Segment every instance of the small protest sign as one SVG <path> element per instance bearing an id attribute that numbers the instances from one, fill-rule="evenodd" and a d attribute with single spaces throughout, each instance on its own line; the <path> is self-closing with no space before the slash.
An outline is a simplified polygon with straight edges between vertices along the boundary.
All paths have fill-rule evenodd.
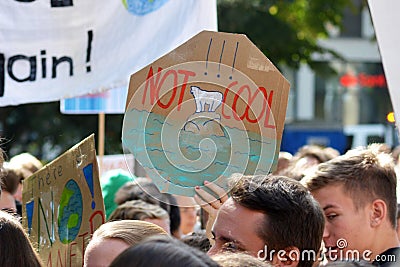
<path id="1" fill-rule="evenodd" d="M 235 173 L 254 174 L 267 174 L 275 167 L 280 145 L 286 111 L 289 88 L 289 83 L 278 70 L 258 48 L 244 35 L 203 31 L 182 45 L 131 76 L 123 127 L 123 145 L 131 151 L 161 191 L 179 195 L 193 196 L 195 186 L 203 186 L 204 181 L 214 182 L 222 186 L 226 185 L 226 178 Z"/>
<path id="2" fill-rule="evenodd" d="M 82 266 L 84 251 L 91 235 L 105 220 L 104 205 L 99 180 L 98 168 L 95 151 L 94 134 L 87 138 L 44 167 L 24 181 L 23 194 L 23 225 L 27 230 L 30 239 L 43 261 L 45 266 Z"/>

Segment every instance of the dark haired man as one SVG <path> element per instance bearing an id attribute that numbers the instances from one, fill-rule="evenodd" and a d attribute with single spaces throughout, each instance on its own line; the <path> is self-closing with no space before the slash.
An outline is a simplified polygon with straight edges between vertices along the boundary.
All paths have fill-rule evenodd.
<path id="1" fill-rule="evenodd" d="M 281 176 L 241 176 L 238 181 L 234 181 L 234 185 L 230 193 L 231 197 L 222 204 L 212 230 L 214 235 L 215 243 L 208 253 L 212 255 L 226 250 L 245 251 L 255 256 L 264 258 L 276 266 L 288 266 L 311 267 L 316 259 L 321 246 L 324 223 L 323 213 L 318 204 L 307 190 L 297 181 Z"/>

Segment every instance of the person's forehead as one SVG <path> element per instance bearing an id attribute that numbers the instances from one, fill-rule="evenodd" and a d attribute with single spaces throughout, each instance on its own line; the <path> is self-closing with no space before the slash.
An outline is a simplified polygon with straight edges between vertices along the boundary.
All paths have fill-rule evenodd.
<path id="1" fill-rule="evenodd" d="M 100 249 L 107 249 L 107 247 L 111 246 L 115 247 L 114 246 L 122 247 L 129 246 L 125 241 L 119 238 L 111 237 L 106 237 L 102 238 L 99 238 L 88 243 L 90 244 L 91 248 Z"/>
<path id="2" fill-rule="evenodd" d="M 234 199 L 229 198 L 221 207 L 214 225 L 214 232 L 223 235 L 228 235 L 233 237 L 242 235 L 246 232 L 253 232 L 255 233 L 257 229 L 262 223 L 265 218 L 265 214 L 261 212 L 249 209 L 242 206 L 233 200 Z"/>
<path id="3" fill-rule="evenodd" d="M 328 207 L 341 207 L 345 208 L 349 205 L 353 206 L 354 205 L 352 197 L 346 192 L 343 184 L 332 184 L 323 187 L 319 189 L 312 191 L 312 194 L 316 200 L 320 203 L 322 209 L 326 209 Z"/>
<path id="4" fill-rule="evenodd" d="M 101 239 L 90 242 L 85 252 L 85 266 L 108 266 L 112 261 L 115 258 L 126 249 L 130 247 L 126 242 L 121 239 L 117 238 L 101 238 Z"/>

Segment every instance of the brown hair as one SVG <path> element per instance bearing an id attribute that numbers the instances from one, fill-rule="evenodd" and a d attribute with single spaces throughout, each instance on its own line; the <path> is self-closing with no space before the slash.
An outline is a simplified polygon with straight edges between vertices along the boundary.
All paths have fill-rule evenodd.
<path id="1" fill-rule="evenodd" d="M 180 213 L 178 205 L 177 207 L 177 202 L 174 196 L 170 194 L 160 192 L 157 187 L 153 182 L 146 178 L 142 177 L 137 177 L 134 181 L 124 184 L 116 193 L 114 201 L 119 205 L 127 201 L 132 200 L 142 200 L 151 204 L 158 205 L 162 208 L 168 212 L 170 220 L 170 232 L 173 234 L 179 231 L 180 221 Z"/>
<path id="2" fill-rule="evenodd" d="M 341 156 L 319 165 L 315 171 L 304 178 L 302 182 L 311 192 L 330 185 L 343 185 L 344 192 L 353 198 L 356 209 L 363 207 L 368 203 L 378 198 L 384 200 L 388 208 L 388 217 L 394 229 L 396 226 L 397 207 L 396 188 L 397 181 L 392 159 L 389 154 L 380 152 L 374 146 L 366 149 L 359 148 L 348 151 L 345 155 Z"/>
<path id="3" fill-rule="evenodd" d="M 141 200 L 131 200 L 133 201 L 128 201 L 118 206 L 109 217 L 110 221 L 117 220 L 121 220 L 130 219 L 134 220 L 157 219 L 169 219 L 169 216 L 167 212 L 159 206 L 148 203 Z"/>
<path id="4" fill-rule="evenodd" d="M 183 236 L 180 240 L 184 243 L 190 246 L 198 249 L 204 252 L 208 252 L 211 247 L 210 241 L 207 236 L 204 229 L 199 231 L 196 231 L 191 233 L 191 234 Z"/>
<path id="5" fill-rule="evenodd" d="M 331 147 L 323 147 L 315 145 L 304 145 L 306 146 L 302 146 L 294 156 L 295 159 L 297 159 L 305 157 L 313 157 L 319 161 L 320 163 L 325 162 L 335 157 L 340 155 L 340 153 L 335 149 Z"/>
<path id="6" fill-rule="evenodd" d="M 0 211 L 0 266 L 29 266 L 36 267 L 43 266 L 40 259 L 29 240 L 27 235 L 24 230 L 19 221 L 12 215 L 2 211 Z"/>
<path id="7" fill-rule="evenodd" d="M 161 193 L 157 188 L 153 182 L 146 178 L 142 177 L 137 177 L 134 181 L 128 182 L 123 185 L 116 193 L 115 197 L 114 202 L 119 205 L 131 200 L 137 200 L 139 199 L 151 204 L 160 205 Z"/>
<path id="8" fill-rule="evenodd" d="M 309 250 L 313 250 L 316 256 L 320 248 L 325 223 L 323 212 L 317 202 L 306 188 L 297 181 L 287 177 L 281 176 L 243 176 L 238 180 L 233 177 L 234 185 L 231 192 L 232 199 L 242 206 L 252 210 L 263 212 L 266 216 L 262 227 L 258 231 L 259 236 L 265 243 L 269 249 L 277 251 L 291 247 L 297 247 L 300 251 Z M 311 267 L 315 259 L 300 259 L 298 267 Z"/>
<path id="9" fill-rule="evenodd" d="M 333 148 L 329 147 L 326 148 L 315 145 L 306 145 L 301 147 L 297 152 L 292 158 L 289 165 L 286 169 L 279 173 L 285 176 L 287 176 L 296 180 L 301 180 L 306 174 L 308 170 L 313 166 L 320 163 L 325 162 L 340 155 L 339 151 Z M 302 161 L 305 159 L 314 159 L 317 161 L 311 165 L 308 163 L 306 164 Z"/>
<path id="10" fill-rule="evenodd" d="M 6 167 L 5 169 L 4 167 L 4 174 L 1 178 L 1 185 L 2 189 L 12 194 L 13 194 L 17 191 L 19 183 L 20 183 L 23 178 L 22 173 L 18 170 Z"/>

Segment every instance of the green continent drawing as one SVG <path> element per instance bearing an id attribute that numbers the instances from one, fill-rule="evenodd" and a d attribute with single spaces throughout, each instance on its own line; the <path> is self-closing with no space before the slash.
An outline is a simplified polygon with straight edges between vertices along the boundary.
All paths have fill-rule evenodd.
<path id="1" fill-rule="evenodd" d="M 82 220 L 83 204 L 82 199 L 82 195 L 79 187 L 77 183 L 73 180 L 69 180 L 66 185 L 62 193 L 59 205 L 58 216 L 58 220 L 59 238 L 62 243 L 67 244 L 75 240 L 79 232 Z"/>

